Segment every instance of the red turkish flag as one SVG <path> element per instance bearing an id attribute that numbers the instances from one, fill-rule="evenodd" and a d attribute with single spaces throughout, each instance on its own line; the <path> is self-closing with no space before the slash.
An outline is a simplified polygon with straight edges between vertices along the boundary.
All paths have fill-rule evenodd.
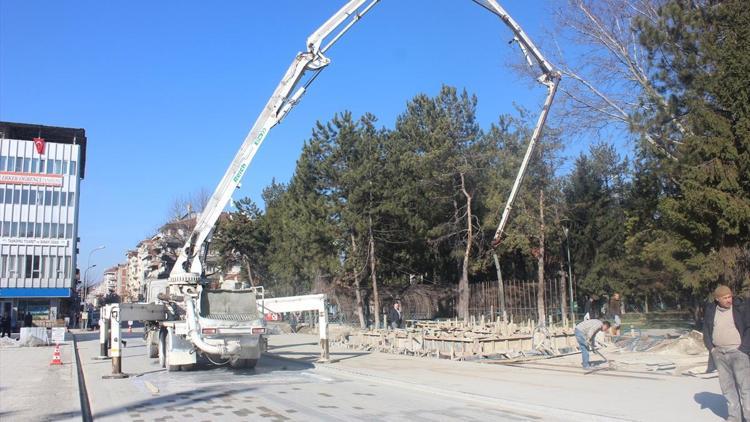
<path id="1" fill-rule="evenodd" d="M 45 148 L 45 142 L 44 138 L 38 137 L 34 137 L 33 140 L 37 151 L 40 155 L 44 154 Z"/>

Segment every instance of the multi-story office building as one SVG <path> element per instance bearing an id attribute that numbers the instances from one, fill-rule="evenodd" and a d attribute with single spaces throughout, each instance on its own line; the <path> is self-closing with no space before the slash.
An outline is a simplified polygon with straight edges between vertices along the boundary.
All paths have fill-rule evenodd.
<path id="1" fill-rule="evenodd" d="M 15 323 L 22 314 L 30 313 L 39 324 L 64 318 L 73 312 L 71 300 L 76 285 L 78 216 L 80 184 L 85 175 L 86 141 L 85 130 L 16 123 L 0 122 L 0 312 L 9 314 Z"/>

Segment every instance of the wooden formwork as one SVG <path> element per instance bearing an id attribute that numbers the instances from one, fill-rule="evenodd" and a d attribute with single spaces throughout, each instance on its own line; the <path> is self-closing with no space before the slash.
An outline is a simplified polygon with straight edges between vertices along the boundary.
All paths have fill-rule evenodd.
<path id="1" fill-rule="evenodd" d="M 553 356 L 576 347 L 576 339 L 571 330 L 561 329 L 552 331 L 546 330 L 532 330 L 528 333 L 519 333 L 504 335 L 497 333 L 484 333 L 476 329 L 463 329 L 458 326 L 451 329 L 433 330 L 420 329 L 396 330 L 373 330 L 350 333 L 346 342 L 347 347 L 368 350 L 375 350 L 393 353 L 456 359 L 487 357 L 502 357 L 509 358 L 529 353 L 541 353 Z"/>

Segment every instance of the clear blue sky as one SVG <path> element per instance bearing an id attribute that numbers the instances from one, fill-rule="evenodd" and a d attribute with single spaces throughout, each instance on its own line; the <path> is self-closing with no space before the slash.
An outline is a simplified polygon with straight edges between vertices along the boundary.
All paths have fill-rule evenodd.
<path id="1" fill-rule="evenodd" d="M 86 175 L 81 191 L 79 268 L 85 266 L 89 251 L 102 244 L 107 248 L 93 254 L 91 264 L 97 264 L 96 281 L 104 268 L 125 260 L 125 253 L 162 224 L 174 199 L 202 188 L 212 191 L 274 88 L 308 36 L 346 1 L 314 1 L 268 0 L 212 2 L 200 1 L 0 1 L 0 120 L 85 128 L 89 142 Z M 300 104 L 269 135 L 250 168 L 235 199 L 248 196 L 260 203 L 260 191 L 273 180 L 287 181 L 316 120 L 329 120 L 337 111 L 350 110 L 357 116 L 370 111 L 379 117 L 381 124 L 389 128 L 410 98 L 419 93 L 436 94 L 443 83 L 466 89 L 479 97 L 478 118 L 485 129 L 502 113 L 512 113 L 515 102 L 537 112 L 546 90 L 509 71 L 508 63 L 522 59 L 516 46 L 507 45 L 512 33 L 495 17 L 469 0 L 383 0 L 327 53 L 333 62 L 316 80 Z M 500 1 L 533 39 L 539 41 L 545 26 L 551 25 L 550 1 L 530 1 Z"/>

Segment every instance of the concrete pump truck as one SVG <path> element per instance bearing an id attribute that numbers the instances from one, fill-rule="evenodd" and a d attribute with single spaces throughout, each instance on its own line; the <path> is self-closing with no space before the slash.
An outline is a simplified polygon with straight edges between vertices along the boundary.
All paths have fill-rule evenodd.
<path id="1" fill-rule="evenodd" d="M 158 357 L 161 365 L 171 371 L 194 369 L 199 355 L 216 364 L 227 364 L 237 367 L 254 367 L 260 357 L 264 347 L 265 324 L 263 314 L 310 310 L 318 310 L 323 360 L 328 356 L 326 301 L 324 294 L 282 298 L 264 298 L 263 287 L 234 290 L 212 290 L 205 276 L 205 260 L 208 242 L 220 215 L 231 199 L 232 194 L 239 185 L 254 156 L 271 129 L 280 122 L 299 101 L 320 72 L 331 63 L 325 54 L 349 29 L 377 4 L 380 0 L 350 0 L 307 39 L 305 51 L 298 53 L 255 122 L 212 195 L 180 252 L 168 279 L 151 281 L 147 289 L 147 303 L 107 305 L 102 320 L 102 355 L 106 355 L 106 339 L 111 328 L 111 351 L 114 373 L 120 373 L 120 322 L 130 320 L 140 320 L 145 322 L 145 336 L 150 358 Z M 547 88 L 547 95 L 508 199 L 493 242 L 495 247 L 500 243 L 511 209 L 536 143 L 540 136 L 560 80 L 560 75 L 542 55 L 521 28 L 495 0 L 471 0 L 498 17 L 509 27 L 529 66 L 538 68 L 541 73 L 537 80 Z"/>

